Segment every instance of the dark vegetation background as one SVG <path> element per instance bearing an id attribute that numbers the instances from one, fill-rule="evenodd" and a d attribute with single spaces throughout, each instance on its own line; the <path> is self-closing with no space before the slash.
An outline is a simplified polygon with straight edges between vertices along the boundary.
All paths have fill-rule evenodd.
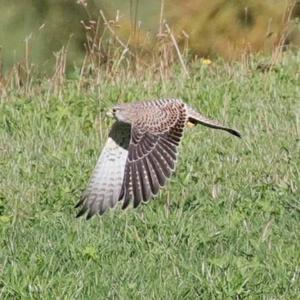
<path id="1" fill-rule="evenodd" d="M 285 42 L 298 48 L 300 42 L 299 31 L 295 25 L 300 14 L 300 4 L 298 0 L 289 18 L 295 22 L 286 23 L 288 6 L 295 1 L 284 0 L 280 1 L 276 0 L 241 0 L 237 1 L 223 0 L 188 0 L 184 1 L 178 0 L 153 1 L 143 0 L 114 1 L 102 0 L 30 0 L 26 1 L 12 0 L 8 1 L 0 0 L 0 7 L 1 14 L 0 23 L 0 46 L 2 50 L 2 61 L 5 71 L 24 58 L 25 40 L 27 39 L 30 46 L 30 52 L 33 62 L 49 67 L 54 60 L 54 53 L 58 51 L 64 46 L 68 45 L 68 66 L 80 61 L 85 53 L 86 30 L 80 21 L 86 22 L 99 19 L 99 10 L 101 9 L 108 20 L 114 19 L 116 23 L 115 30 L 122 40 L 132 46 L 148 48 L 150 52 L 153 45 L 153 40 L 159 32 L 159 26 L 161 19 L 165 19 L 175 34 L 179 44 L 187 42 L 191 54 L 213 57 L 220 55 L 228 59 L 240 58 L 245 51 L 270 53 L 274 46 L 278 44 L 283 31 L 287 31 Z M 163 4 L 163 15 L 160 10 Z"/>

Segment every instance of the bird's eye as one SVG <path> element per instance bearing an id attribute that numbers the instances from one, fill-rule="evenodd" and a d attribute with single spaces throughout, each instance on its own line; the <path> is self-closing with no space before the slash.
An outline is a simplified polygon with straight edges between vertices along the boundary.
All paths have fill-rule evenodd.
<path id="1" fill-rule="evenodd" d="M 117 109 L 116 111 L 116 108 L 114 108 L 112 109 L 113 113 L 116 113 Z"/>

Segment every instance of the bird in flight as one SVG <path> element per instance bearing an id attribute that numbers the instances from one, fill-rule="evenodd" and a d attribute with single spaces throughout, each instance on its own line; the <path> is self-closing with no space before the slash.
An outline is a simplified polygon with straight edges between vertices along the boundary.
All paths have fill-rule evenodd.
<path id="1" fill-rule="evenodd" d="M 97 213 L 101 215 L 108 209 L 115 207 L 118 202 L 122 202 L 122 208 L 125 209 L 132 200 L 133 207 L 137 207 L 142 202 L 146 202 L 159 192 L 159 189 L 165 185 L 175 168 L 178 150 L 185 126 L 191 126 L 199 124 L 212 128 L 224 130 L 236 136 L 242 137 L 238 131 L 225 126 L 217 121 L 209 119 L 193 109 L 180 99 L 161 99 L 156 100 L 117 105 L 113 107 L 111 114 L 116 120 L 112 127 L 105 145 L 99 158 L 87 188 L 82 195 L 76 206 L 81 208 L 76 217 L 86 214 L 87 220 Z"/>

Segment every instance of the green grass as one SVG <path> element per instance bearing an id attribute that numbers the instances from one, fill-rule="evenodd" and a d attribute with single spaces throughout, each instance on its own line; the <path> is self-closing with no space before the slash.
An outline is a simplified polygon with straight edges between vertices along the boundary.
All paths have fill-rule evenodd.
<path id="1" fill-rule="evenodd" d="M 76 79 L 70 80 L 65 86 L 63 96 L 55 97 L 38 91 L 35 96 L 21 96 L 16 92 L 1 100 L 0 115 L 0 299 L 245 299 L 300 299 L 300 257 L 299 244 L 300 230 L 299 171 L 300 167 L 299 146 L 300 81 L 299 72 L 300 57 L 290 56 L 276 70 L 265 74 L 238 64 L 230 66 L 217 62 L 210 66 L 202 66 L 196 63 L 191 67 L 191 79 L 184 79 L 179 73 L 171 80 L 163 82 L 153 80 L 149 77 L 116 80 L 114 84 L 104 81 L 100 86 L 78 93 Z M 124 211 L 117 209 L 87 222 L 83 219 L 76 219 L 73 207 L 85 186 L 106 138 L 111 121 L 101 117 L 106 108 L 115 102 L 164 97 L 180 97 L 204 113 L 240 130 L 243 136 L 241 140 L 222 132 L 198 126 L 186 131 L 176 172 L 159 197 L 135 210 L 131 209 Z"/>

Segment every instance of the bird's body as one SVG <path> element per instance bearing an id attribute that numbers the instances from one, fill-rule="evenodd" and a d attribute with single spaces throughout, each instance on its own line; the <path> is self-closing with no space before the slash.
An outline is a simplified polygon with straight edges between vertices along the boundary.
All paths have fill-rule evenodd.
<path id="1" fill-rule="evenodd" d="M 167 180 L 175 169 L 178 147 L 182 137 L 185 126 L 194 125 L 199 123 L 206 126 L 227 131 L 232 134 L 240 137 L 239 132 L 233 129 L 224 126 L 218 122 L 207 118 L 196 111 L 179 99 L 162 99 L 150 101 L 139 102 L 118 105 L 113 108 L 113 115 L 118 120 L 114 123 L 87 188 L 76 207 L 82 206 L 77 216 L 80 216 L 87 212 L 87 219 L 97 213 L 103 214 L 109 208 L 113 208 L 119 201 L 123 202 L 123 208 L 127 207 L 132 200 L 134 208 L 142 202 L 146 202 L 159 192 L 160 188 L 165 185 Z"/>

